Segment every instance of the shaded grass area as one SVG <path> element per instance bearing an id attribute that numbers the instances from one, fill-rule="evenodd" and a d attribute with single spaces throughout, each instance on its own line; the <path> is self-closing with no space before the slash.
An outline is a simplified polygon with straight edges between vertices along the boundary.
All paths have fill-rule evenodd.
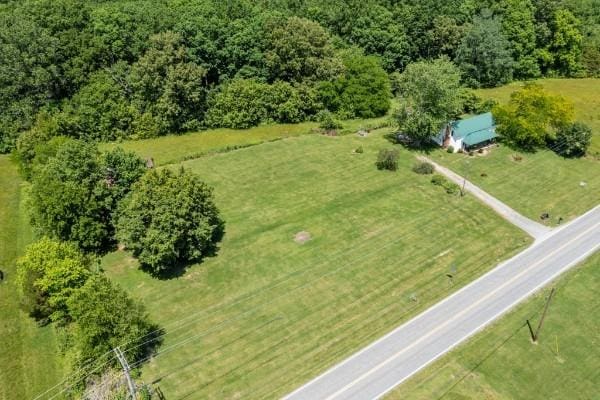
<path id="1" fill-rule="evenodd" d="M 587 79 L 542 79 L 535 81 L 540 84 L 547 90 L 554 93 L 560 94 L 572 101 L 574 104 L 577 119 L 587 124 L 592 128 L 594 135 L 589 151 L 596 154 L 600 153 L 600 79 L 589 78 Z M 502 103 L 508 102 L 511 93 L 519 89 L 524 84 L 517 82 L 502 87 L 490 89 L 484 89 L 477 91 L 483 98 L 493 98 Z"/>
<path id="2" fill-rule="evenodd" d="M 105 271 L 148 307 L 153 319 L 168 332 L 156 358 L 143 368 L 143 381 L 157 383 L 169 399 L 278 398 L 476 277 L 530 243 L 529 238 L 470 197 L 450 196 L 429 182 L 430 177 L 413 174 L 414 155 L 401 150 L 398 172 L 378 171 L 374 164 L 378 150 L 393 146 L 382 137 L 390 130 L 383 129 L 362 139 L 354 135 L 339 137 L 309 135 L 272 142 L 228 153 L 215 154 L 182 163 L 215 187 L 216 199 L 226 222 L 226 235 L 217 256 L 191 268 L 180 278 L 164 281 L 155 280 L 137 269 L 136 262 L 123 252 L 110 253 L 103 261 Z M 293 240 L 299 231 L 308 231 L 312 239 L 300 245 Z M 456 268 L 453 286 L 445 275 Z M 364 154 L 352 153 L 362 145 Z"/>
<path id="3" fill-rule="evenodd" d="M 22 189 L 16 166 L 12 164 L 7 156 L 0 156 L 0 268 L 4 272 L 5 278 L 0 284 L 0 399 L 8 400 L 32 398 L 58 381 L 62 375 L 62 367 L 58 354 L 57 338 L 54 330 L 50 327 L 39 328 L 36 323 L 19 310 L 17 291 L 15 285 L 15 260 L 32 238 L 31 232 L 24 211 L 20 205 Z"/>
<path id="4" fill-rule="evenodd" d="M 598 383 L 600 379 L 600 320 L 598 316 L 600 309 L 597 291 L 600 286 L 600 254 L 596 254 L 585 263 L 558 280 L 555 284 L 557 291 L 551 302 L 537 345 L 532 343 L 525 321 L 529 318 L 536 324 L 539 320 L 550 288 L 544 289 L 515 310 L 456 350 L 439 360 L 391 393 L 386 399 L 487 399 L 491 400 L 512 399 L 598 399 Z"/>
<path id="5" fill-rule="evenodd" d="M 106 149 L 120 146 L 127 150 L 134 151 L 144 158 L 152 157 L 157 165 L 171 164 L 199 157 L 210 153 L 251 146 L 270 141 L 312 133 L 318 128 L 319 124 L 315 122 L 306 122 L 297 124 L 283 124 L 265 125 L 243 130 L 228 129 L 224 128 L 195 132 L 182 135 L 169 135 L 153 139 L 127 141 L 120 143 L 108 143 L 100 146 Z M 340 133 L 349 133 L 361 128 L 377 127 L 386 122 L 388 117 L 382 117 L 364 120 L 350 120 L 344 121 Z"/>
<path id="6" fill-rule="evenodd" d="M 565 222 L 600 204 L 600 161 L 589 158 L 577 159 L 565 159 L 548 150 L 531 153 L 519 153 L 505 146 L 494 147 L 488 155 L 483 156 L 479 155 L 469 156 L 465 154 L 451 154 L 438 150 L 429 155 L 432 159 L 450 168 L 468 179 L 529 218 L 553 226 L 557 225 L 561 216 Z M 549 213 L 550 218 L 544 221 L 539 218 L 544 213 Z"/>

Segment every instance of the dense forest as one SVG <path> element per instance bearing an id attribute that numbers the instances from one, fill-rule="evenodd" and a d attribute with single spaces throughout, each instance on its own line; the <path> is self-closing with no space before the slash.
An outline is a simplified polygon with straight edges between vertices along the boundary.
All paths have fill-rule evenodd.
<path id="1" fill-rule="evenodd" d="M 130 0 L 109 1 L 59 0 L 19 0 L 0 3 L 0 152 L 9 152 L 17 146 L 19 136 L 33 143 L 58 135 L 102 142 L 124 138 L 142 138 L 213 127 L 244 128 L 268 122 L 298 122 L 334 114 L 340 118 L 381 116 L 388 110 L 395 79 L 411 63 L 423 60 L 445 58 L 460 68 L 462 83 L 472 87 L 486 87 L 543 76 L 600 76 L 600 0 L 260 0 Z"/>

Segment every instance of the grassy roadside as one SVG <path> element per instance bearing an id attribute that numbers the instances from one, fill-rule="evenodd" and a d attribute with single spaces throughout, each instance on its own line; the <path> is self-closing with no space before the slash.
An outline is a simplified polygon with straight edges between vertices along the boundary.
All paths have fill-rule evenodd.
<path id="1" fill-rule="evenodd" d="M 585 212 L 600 203 L 600 161 L 589 158 L 575 159 L 566 159 L 546 150 L 533 153 L 519 153 L 505 146 L 493 147 L 490 154 L 469 156 L 465 154 L 449 154 L 441 150 L 436 150 L 429 155 L 432 159 L 460 174 L 531 219 L 553 226 L 558 225 L 560 217 L 567 221 Z M 545 221 L 540 220 L 541 213 L 549 213 L 550 218 Z"/>
<path id="2" fill-rule="evenodd" d="M 0 268 L 4 271 L 5 279 L 0 285 L 0 336 L 1 340 L 0 363 L 0 399 L 7 400 L 33 398 L 36 394 L 57 383 L 62 375 L 62 368 L 58 355 L 57 339 L 54 330 L 50 327 L 39 328 L 36 324 L 19 310 L 15 280 L 15 260 L 31 240 L 32 236 L 21 202 L 22 185 L 16 167 L 12 164 L 7 156 L 0 156 Z"/>
<path id="3" fill-rule="evenodd" d="M 393 146 L 383 138 L 384 129 L 363 138 L 352 135 L 337 137 L 310 135 L 285 139 L 235 151 L 210 155 L 182 163 L 215 187 L 216 199 L 226 221 L 226 235 L 218 255 L 190 269 L 180 277 L 160 282 L 137 270 L 135 261 L 122 252 L 111 253 L 103 260 L 106 273 L 147 305 L 153 318 L 170 332 L 161 348 L 165 351 L 143 368 L 142 378 L 148 382 L 157 382 L 169 398 L 221 399 L 226 398 L 273 398 L 281 396 L 472 279 L 529 243 L 531 239 L 470 197 L 450 196 L 429 182 L 430 177 L 413 174 L 414 154 L 402 150 L 398 172 L 378 171 L 374 165 L 378 149 Z M 309 231 L 312 239 L 301 245 L 293 241 L 299 231 Z M 454 286 L 450 286 L 446 274 L 454 264 L 458 269 Z M 452 245 L 458 235 L 465 244 L 459 247 Z M 353 150 L 362 146 L 365 153 L 355 154 Z M 187 324 L 175 323 L 183 318 L 191 318 Z"/>
<path id="4" fill-rule="evenodd" d="M 557 291 L 552 301 L 537 345 L 532 344 L 524 320 L 531 317 L 535 324 L 539 320 L 549 288 L 543 290 L 461 347 L 437 361 L 387 396 L 387 400 L 406 399 L 504 400 L 517 399 L 544 400 L 549 399 L 596 399 L 598 395 L 600 348 L 600 321 L 597 317 L 600 305 L 596 292 L 600 284 L 600 253 L 596 255 L 554 283 Z"/>

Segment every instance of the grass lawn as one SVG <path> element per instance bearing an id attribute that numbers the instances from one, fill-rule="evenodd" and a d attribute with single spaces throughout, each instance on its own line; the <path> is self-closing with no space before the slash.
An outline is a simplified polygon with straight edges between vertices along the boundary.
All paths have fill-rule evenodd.
<path id="1" fill-rule="evenodd" d="M 31 238 L 29 226 L 20 206 L 22 186 L 16 167 L 10 162 L 8 156 L 0 156 L 0 267 L 5 275 L 5 281 L 0 283 L 0 399 L 8 400 L 32 398 L 37 394 L 59 381 L 62 374 L 62 367 L 58 357 L 57 337 L 51 327 L 40 328 L 19 309 L 15 284 L 15 261 Z"/>
<path id="2" fill-rule="evenodd" d="M 215 187 L 216 199 L 226 222 L 226 234 L 218 255 L 170 280 L 155 280 L 137 269 L 135 261 L 122 251 L 107 255 L 102 263 L 106 273 L 147 305 L 153 319 L 168 331 L 158 356 L 143 368 L 142 380 L 157 383 L 169 399 L 249 399 L 276 398 L 288 392 L 474 278 L 530 243 L 530 239 L 469 196 L 462 198 L 449 195 L 429 182 L 430 177 L 413 174 L 414 155 L 402 150 L 398 172 L 376 171 L 374 163 L 378 149 L 393 146 L 382 137 L 385 129 L 361 139 L 354 135 L 335 137 L 305 135 L 224 153 L 209 155 L 182 163 Z M 294 241 L 295 233 L 309 231 L 312 239 L 301 245 Z M 445 277 L 456 266 L 454 287 Z M 352 154 L 359 145 L 364 148 L 364 154 Z"/>
<path id="3" fill-rule="evenodd" d="M 560 94 L 574 103 L 577 119 L 589 125 L 593 129 L 594 137 L 590 149 L 590 153 L 600 153 L 600 79 L 588 78 L 590 79 L 541 79 L 536 81 L 549 91 L 558 94 Z M 493 98 L 501 102 L 508 102 L 511 93 L 519 89 L 523 84 L 518 82 L 497 88 L 478 90 L 479 94 L 485 98 Z"/>
<path id="4" fill-rule="evenodd" d="M 308 134 L 317 129 L 319 124 L 315 122 L 305 122 L 297 124 L 284 124 L 264 125 L 244 130 L 239 130 L 222 128 L 196 132 L 180 135 L 169 135 L 153 139 L 126 141 L 119 143 L 110 143 L 102 144 L 101 148 L 111 148 L 119 146 L 127 150 L 134 151 L 144 158 L 152 157 L 157 165 L 171 164 L 201 156 L 213 152 L 217 152 L 233 148 L 251 146 L 265 142 L 278 140 L 284 138 Z M 352 132 L 360 128 L 377 127 L 386 121 L 387 117 L 362 120 L 351 120 L 343 121 L 342 131 Z"/>
<path id="5" fill-rule="evenodd" d="M 598 399 L 598 384 L 600 380 L 600 320 L 598 316 L 600 304 L 597 294 L 600 286 L 600 254 L 596 254 L 585 263 L 558 280 L 556 284 L 557 291 L 552 301 L 537 345 L 532 344 L 525 320 L 531 317 L 535 327 L 541 315 L 549 288 L 545 289 L 467 343 L 436 362 L 391 393 L 386 399 L 419 399 L 476 400 L 528 399 L 532 400 L 563 399 Z"/>
<path id="6" fill-rule="evenodd" d="M 539 151 L 535 153 L 519 153 L 505 146 L 494 147 L 489 155 L 482 156 L 478 155 L 470 156 L 463 154 L 449 154 L 438 149 L 428 156 L 434 160 L 450 168 L 473 182 L 531 219 L 542 222 L 539 215 L 546 212 L 550 214 L 550 218 L 544 222 L 552 226 L 556 225 L 560 216 L 566 221 L 592 208 L 600 202 L 600 161 L 589 158 L 577 159 L 565 159 L 549 151 Z M 521 161 L 515 161 L 514 155 L 521 156 Z M 580 185 L 585 181 L 585 186 Z"/>

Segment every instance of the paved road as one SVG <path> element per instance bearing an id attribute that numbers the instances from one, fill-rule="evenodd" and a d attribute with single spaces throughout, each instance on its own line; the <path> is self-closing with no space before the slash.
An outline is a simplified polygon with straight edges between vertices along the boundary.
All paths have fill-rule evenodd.
<path id="1" fill-rule="evenodd" d="M 462 187 L 464 185 L 464 189 L 489 206 L 501 216 L 526 232 L 536 240 L 542 239 L 551 232 L 551 228 L 547 227 L 524 216 L 496 198 L 484 191 L 480 188 L 449 169 L 438 164 L 426 157 L 420 155 L 420 160 L 429 162 L 435 166 L 436 170 Z"/>
<path id="2" fill-rule="evenodd" d="M 600 205 L 591 211 L 560 228 L 554 230 L 542 240 L 537 241 L 530 247 L 416 317 L 329 370 L 284 398 L 287 400 L 367 400 L 379 398 L 427 365 L 462 342 L 547 283 L 600 248 Z"/>

